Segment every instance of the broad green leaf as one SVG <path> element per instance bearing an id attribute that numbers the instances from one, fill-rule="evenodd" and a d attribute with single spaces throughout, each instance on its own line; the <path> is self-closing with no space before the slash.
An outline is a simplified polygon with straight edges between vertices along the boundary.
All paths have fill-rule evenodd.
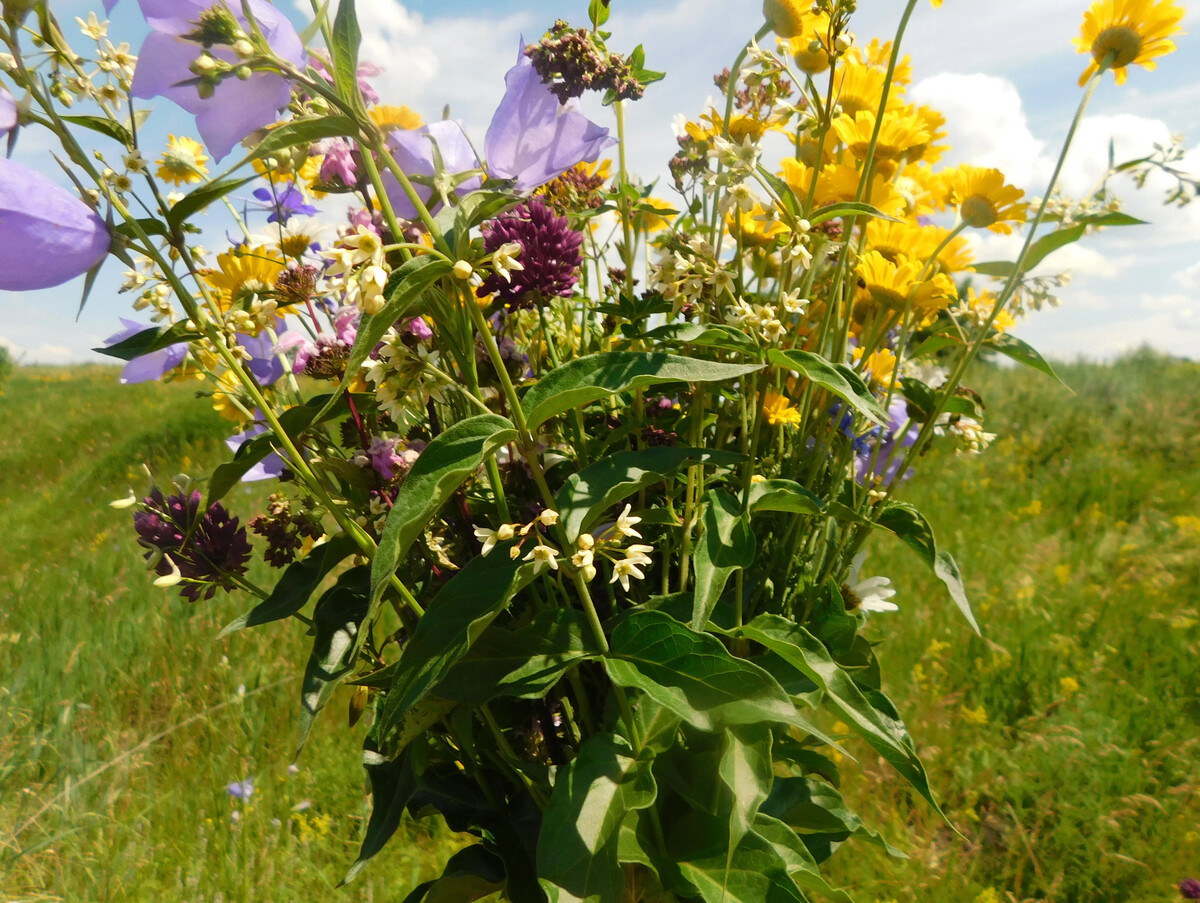
<path id="1" fill-rule="evenodd" d="M 434 219 L 442 227 L 451 247 L 455 248 L 456 252 L 465 256 L 470 238 L 470 231 L 485 221 L 494 218 L 518 203 L 519 199 L 508 193 L 489 191 L 473 191 L 463 197 L 455 207 L 444 207 Z"/>
<path id="2" fill-rule="evenodd" d="M 149 236 L 170 237 L 170 233 L 165 224 L 158 218 L 144 217 L 142 218 L 131 218 L 112 226 L 114 231 L 132 240 L 140 240 L 140 234 L 144 233 Z"/>
<path id="3" fill-rule="evenodd" d="M 128 362 L 136 358 L 171 346 L 181 342 L 189 342 L 202 338 L 199 333 L 187 329 L 184 321 L 165 327 L 149 327 L 112 346 L 94 348 L 93 351 Z"/>
<path id="4" fill-rule="evenodd" d="M 323 580 L 340 563 L 359 549 L 357 545 L 347 534 L 339 534 L 323 544 L 314 547 L 306 557 L 289 565 L 280 578 L 268 597 L 248 612 L 226 625 L 217 636 L 218 640 L 234 632 L 289 617 L 300 611 Z"/>
<path id="5" fill-rule="evenodd" d="M 693 558 L 695 580 L 691 628 L 696 631 L 703 631 L 730 577 L 739 569 L 745 569 L 753 565 L 756 545 L 748 514 L 742 512 L 739 502 L 724 488 L 716 488 L 707 493 L 702 521 L 704 530 L 698 541 Z"/>
<path id="6" fill-rule="evenodd" d="M 1030 345 L 1017 337 L 1007 333 L 997 333 L 986 341 L 986 346 L 995 350 L 1020 363 L 1024 364 L 1049 376 L 1064 386 L 1068 386 L 1039 352 Z"/>
<path id="7" fill-rule="evenodd" d="M 972 628 L 978 634 L 980 629 L 971 609 L 962 578 L 955 561 L 948 553 L 938 550 L 932 526 L 920 511 L 910 504 L 891 500 L 881 509 L 875 525 L 892 533 L 913 550 L 946 586 L 952 598 Z"/>
<path id="8" fill-rule="evenodd" d="M 894 848 L 877 832 L 866 827 L 858 816 L 849 809 L 839 791 L 822 781 L 798 777 L 785 777 L 775 779 L 770 796 L 762 805 L 756 829 L 774 839 L 785 839 L 763 828 L 768 819 L 776 819 L 811 841 L 813 836 L 823 836 L 838 842 L 852 836 L 878 845 L 894 858 L 907 858 L 902 852 Z M 796 861 L 785 853 L 787 859 Z"/>
<path id="9" fill-rule="evenodd" d="M 210 204 L 254 180 L 257 176 L 249 177 L 227 177 L 207 183 L 189 193 L 170 208 L 166 215 L 168 225 L 173 233 L 178 231 L 184 222 Z"/>
<path id="10" fill-rule="evenodd" d="M 929 787 L 922 763 L 908 740 L 907 734 L 897 730 L 894 721 L 882 716 L 871 704 L 849 675 L 833 661 L 824 645 L 804 628 L 780 616 L 765 614 L 757 617 L 743 629 L 744 636 L 761 644 L 787 661 L 825 691 L 832 706 L 846 722 L 853 726 L 875 750 L 897 770 L 940 813 Z"/>
<path id="11" fill-rule="evenodd" d="M 777 175 L 759 163 L 757 170 L 760 177 L 774 192 L 782 203 L 785 220 L 792 224 L 799 218 L 803 209 L 803 203 L 796 195 L 791 186 Z"/>
<path id="12" fill-rule="evenodd" d="M 565 671 L 579 662 L 598 655 L 598 650 L 592 650 L 585 644 L 582 617 L 573 610 L 556 609 L 539 613 L 526 627 L 513 631 L 493 625 L 483 632 L 467 654 L 452 667 L 444 680 L 433 691 L 450 699 L 482 705 L 496 697 L 541 698 L 561 678 Z"/>
<path id="13" fill-rule="evenodd" d="M 644 338 L 654 343 L 654 347 L 661 347 L 667 343 L 724 348 L 752 355 L 756 357 L 760 354 L 761 350 L 757 342 L 745 333 L 733 327 L 717 324 L 683 323 L 674 323 L 657 327 L 646 333 Z"/>
<path id="14" fill-rule="evenodd" d="M 499 544 L 487 557 L 479 556 L 468 562 L 434 597 L 392 671 L 394 677 L 381 713 L 380 736 L 386 739 L 405 713 L 445 678 L 455 663 L 462 658 L 495 617 L 534 577 L 533 564 L 512 560 L 508 555 L 509 544 Z"/>
<path id="15" fill-rule="evenodd" d="M 355 642 L 359 628 L 367 611 L 367 568 L 363 566 L 349 570 L 340 577 L 336 585 L 323 594 L 316 604 L 313 615 L 314 645 L 304 674 L 301 698 L 301 727 L 296 756 L 300 754 L 316 717 L 328 701 L 337 685 L 353 671 Z"/>
<path id="16" fill-rule="evenodd" d="M 782 821 L 759 812 L 755 824 L 755 832 L 767 842 L 781 858 L 789 875 L 802 890 L 815 892 L 834 903 L 853 903 L 852 899 L 845 891 L 832 887 L 821 874 L 817 863 L 809 850 L 791 827 Z"/>
<path id="17" fill-rule="evenodd" d="M 295 119 L 268 131 L 256 145 L 250 155 L 251 159 L 262 159 L 283 150 L 301 145 L 305 145 L 330 138 L 347 136 L 352 137 L 358 134 L 357 124 L 352 119 L 342 116 L 328 116 L 319 118 Z"/>
<path id="18" fill-rule="evenodd" d="M 723 852 L 705 857 L 693 856 L 679 864 L 683 877 L 694 886 L 704 903 L 806 903 L 806 899 L 789 876 L 786 863 L 773 846 L 756 833 L 751 832 L 743 837 L 730 857 Z"/>
<path id="19" fill-rule="evenodd" d="M 574 542 L 576 538 L 607 510 L 642 489 L 660 482 L 687 463 L 703 463 L 713 465 L 735 464 L 745 460 L 744 456 L 733 453 L 683 447 L 654 447 L 637 450 L 620 451 L 601 460 L 568 477 L 556 495 L 555 503 L 569 542 Z"/>
<path id="20" fill-rule="evenodd" d="M 451 266 L 446 260 L 431 254 L 423 254 L 407 261 L 391 273 L 385 291 L 389 301 L 379 313 L 365 317 L 360 325 L 355 342 L 347 361 L 345 374 L 337 390 L 329 398 L 317 419 L 325 415 L 360 374 L 361 367 L 389 329 L 399 320 L 433 282 L 450 272 Z"/>
<path id="21" fill-rule="evenodd" d="M 579 358 L 553 370 L 527 391 L 522 400 L 522 408 L 531 431 L 555 416 L 605 398 L 615 393 L 667 383 L 702 383 L 735 379 L 761 369 L 761 365 L 728 364 L 656 352 L 622 352 L 605 353 Z"/>
<path id="22" fill-rule="evenodd" d="M 346 885 L 359 875 L 369 862 L 385 845 L 400 825 L 404 811 L 419 784 L 414 767 L 412 750 L 406 750 L 397 758 L 388 760 L 370 738 L 364 743 L 363 762 L 371 786 L 372 810 L 358 857 L 337 887 Z"/>
<path id="23" fill-rule="evenodd" d="M 783 479 L 769 479 L 752 484 L 749 496 L 749 506 L 752 513 L 775 511 L 813 515 L 818 515 L 824 512 L 825 504 L 821 499 L 795 481 Z"/>
<path id="24" fill-rule="evenodd" d="M 590 0 L 589 5 L 589 18 L 594 29 L 598 29 L 606 23 L 610 14 L 609 8 L 611 0 Z"/>
<path id="25" fill-rule="evenodd" d="M 255 464 L 277 449 L 279 442 L 272 430 L 246 441 L 240 446 L 233 460 L 219 465 L 214 471 L 208 482 L 206 503 L 210 506 L 225 496 Z M 312 425 L 317 413 L 317 406 L 311 402 L 290 408 L 279 415 L 279 424 L 298 445 L 299 436 Z"/>
<path id="26" fill-rule="evenodd" d="M 817 209 L 809 219 L 813 226 L 834 218 L 866 216 L 896 222 L 901 221 L 866 203 L 849 201 L 833 203 Z"/>
<path id="27" fill-rule="evenodd" d="M 701 730 L 712 731 L 724 726 L 768 722 L 797 723 L 797 715 L 789 696 L 767 672 L 744 660 L 733 657 L 716 637 L 694 631 L 661 612 L 647 611 L 633 615 L 617 626 L 612 635 L 610 655 L 604 660 L 611 680 L 621 686 L 637 689 Z"/>
<path id="28" fill-rule="evenodd" d="M 834 364 L 817 354 L 799 350 L 784 351 L 772 350 L 768 355 L 769 362 L 775 366 L 796 371 L 816 385 L 825 389 L 840 398 L 855 410 L 874 422 L 882 425 L 887 423 L 887 415 L 858 373 L 844 364 Z"/>
<path id="29" fill-rule="evenodd" d="M 625 877 L 618 861 L 619 830 L 627 813 L 654 805 L 657 792 L 648 757 L 637 758 L 623 739 L 611 734 L 599 734 L 584 742 L 574 760 L 559 773 L 542 822 L 537 855 L 538 875 L 551 903 L 571 901 L 619 901 Z"/>
<path id="30" fill-rule="evenodd" d="M 448 861 L 440 877 L 420 884 L 404 898 L 403 903 L 468 903 L 503 889 L 506 875 L 503 861 L 480 843 L 457 851 Z"/>
<path id="31" fill-rule="evenodd" d="M 721 779 L 731 791 L 730 831 L 729 852 L 731 856 L 743 837 L 751 830 L 760 806 L 769 794 L 774 778 L 772 752 L 772 732 L 767 724 L 733 726 L 725 730 L 726 745 L 720 761 L 719 772 Z"/>
<path id="32" fill-rule="evenodd" d="M 330 49 L 333 62 L 333 73 L 338 95 L 357 111 L 363 111 L 363 100 L 358 84 L 358 62 L 362 35 L 356 12 L 355 0 L 339 0 L 338 7 L 332 30 L 332 39 L 333 45 Z"/>
<path id="33" fill-rule="evenodd" d="M 434 438 L 420 454 L 400 488 L 390 509 L 377 551 L 372 561 L 371 592 L 372 606 L 377 604 L 395 569 L 427 524 L 465 480 L 500 446 L 515 439 L 517 435 L 508 419 L 492 414 L 482 414 L 458 422 Z"/>
<path id="34" fill-rule="evenodd" d="M 1086 216 L 1074 222 L 1069 226 L 1048 233 L 1035 241 L 1030 247 L 1022 263 L 1021 272 L 1028 273 L 1038 266 L 1045 258 L 1055 251 L 1082 238 L 1090 227 L 1128 226 L 1146 224 L 1144 221 L 1120 212 L 1111 212 Z M 1007 261 L 995 261 L 975 264 L 971 267 L 976 273 L 996 278 L 1009 278 L 1015 269 L 1015 263 Z"/>

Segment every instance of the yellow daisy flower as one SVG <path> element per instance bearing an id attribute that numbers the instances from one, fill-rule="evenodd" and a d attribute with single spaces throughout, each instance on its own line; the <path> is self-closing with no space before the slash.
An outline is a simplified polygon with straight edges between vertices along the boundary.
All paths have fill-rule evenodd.
<path id="1" fill-rule="evenodd" d="M 204 278 L 212 287 L 220 292 L 220 307 L 227 310 L 251 295 L 273 291 L 278 277 L 285 267 L 285 262 L 275 250 L 260 246 L 249 250 L 236 248 L 219 255 L 217 259 L 219 269 L 211 269 L 204 272 Z"/>
<path id="2" fill-rule="evenodd" d="M 369 110 L 368 114 L 371 119 L 381 130 L 388 131 L 395 129 L 410 130 L 420 128 L 424 123 L 422 117 L 405 105 L 400 106 L 384 105 L 376 105 Z"/>
<path id="3" fill-rule="evenodd" d="M 917 262 L 903 257 L 891 262 L 876 250 L 867 252 L 859 258 L 857 273 L 859 280 L 859 304 L 869 308 L 871 304 L 898 311 L 905 309 L 910 299 L 914 310 L 929 311 L 947 307 L 954 299 L 956 288 L 952 278 L 941 273 L 923 281 L 917 281 L 923 267 Z"/>
<path id="4" fill-rule="evenodd" d="M 1022 190 L 1006 184 L 1002 173 L 997 169 L 962 165 L 945 174 L 951 203 L 958 206 L 961 219 L 966 225 L 976 228 L 987 228 L 996 233 L 1011 234 L 1012 230 L 1008 222 L 1026 222 L 1028 203 L 1017 203 L 1025 195 Z"/>
<path id="5" fill-rule="evenodd" d="M 946 124 L 946 119 L 941 113 L 931 107 L 922 105 L 913 109 L 913 113 L 920 121 L 928 137 L 924 143 L 915 145 L 908 150 L 907 157 L 910 162 L 923 161 L 930 164 L 936 163 L 951 146 L 937 143 L 944 140 L 948 134 L 942 129 Z"/>
<path id="6" fill-rule="evenodd" d="M 200 182 L 209 174 L 206 164 L 208 160 L 202 144 L 192 138 L 169 135 L 167 148 L 158 161 L 157 175 L 162 179 L 178 186 Z"/>
<path id="7" fill-rule="evenodd" d="M 782 424 L 793 425 L 799 425 L 802 419 L 800 411 L 796 408 L 790 405 L 789 401 L 785 396 L 769 392 L 765 394 L 763 405 L 763 412 L 769 424 L 773 426 Z"/>
<path id="8" fill-rule="evenodd" d="M 1096 0 L 1085 13 L 1080 36 L 1072 41 L 1080 53 L 1090 53 L 1093 59 L 1080 77 L 1079 83 L 1082 87 L 1101 67 L 1112 70 L 1116 84 L 1123 84 L 1126 79 L 1126 66 L 1136 64 L 1150 71 L 1156 67 L 1155 58 L 1174 51 L 1176 46 L 1169 38 L 1182 32 L 1179 25 L 1185 11 L 1172 0 Z"/>
<path id="9" fill-rule="evenodd" d="M 733 239 L 740 239 L 743 245 L 749 248 L 774 246 L 777 238 L 786 237 L 790 230 L 787 225 L 779 220 L 774 211 L 768 213 L 757 202 L 748 213 L 735 207 L 726 218 L 726 225 Z"/>
<path id="10" fill-rule="evenodd" d="M 855 167 L 843 164 L 823 168 L 817 184 L 816 201 L 818 206 L 856 200 L 861 174 Z M 862 200 L 888 215 L 901 216 L 906 206 L 904 200 L 883 175 L 876 174 L 868 191 Z"/>
<path id="11" fill-rule="evenodd" d="M 788 38 L 798 35 L 802 32 L 806 16 L 812 5 L 804 0 L 764 0 L 763 7 L 763 15 L 767 23 L 778 36 Z"/>
<path id="12" fill-rule="evenodd" d="M 871 67 L 886 71 L 893 48 L 892 41 L 880 42 L 879 38 L 872 38 L 870 44 L 864 49 L 857 46 L 853 49 L 860 62 Z M 893 85 L 906 86 L 911 83 L 912 75 L 911 57 L 904 55 L 897 62 L 893 75 Z"/>
<path id="13" fill-rule="evenodd" d="M 710 107 L 708 111 L 701 115 L 698 123 L 687 122 L 684 127 L 688 135 L 696 142 L 706 142 L 724 133 L 723 116 L 714 108 Z M 767 127 L 765 123 L 743 114 L 734 114 L 731 119 L 729 128 L 730 138 L 740 145 L 748 134 L 754 141 L 760 140 Z"/>
<path id="14" fill-rule="evenodd" d="M 861 62 L 853 56 L 847 56 L 844 64 L 839 71 L 835 95 L 835 102 L 841 105 L 843 113 L 852 116 L 861 111 L 878 112 L 887 72 Z M 901 86 L 895 85 L 889 93 L 889 108 L 897 102 Z"/>
<path id="15" fill-rule="evenodd" d="M 880 128 L 875 150 L 875 159 L 881 163 L 893 163 L 908 152 L 910 148 L 928 143 L 929 135 L 916 115 L 905 115 L 897 111 L 885 114 Z M 862 110 L 852 116 L 842 115 L 832 123 L 838 137 L 855 158 L 865 161 L 876 122 L 875 112 Z"/>
<path id="16" fill-rule="evenodd" d="M 779 53 L 791 55 L 797 67 L 806 74 L 814 76 L 827 70 L 830 65 L 830 57 L 827 51 L 830 28 L 829 16 L 824 13 L 809 14 L 805 19 L 801 33 L 779 42 Z"/>
<path id="17" fill-rule="evenodd" d="M 862 374 L 869 382 L 879 386 L 890 386 L 894 378 L 898 361 L 896 355 L 889 349 L 885 347 L 876 350 L 867 356 L 865 364 L 860 367 Z M 852 355 L 853 362 L 857 365 L 862 364 L 863 348 L 854 348 Z"/>

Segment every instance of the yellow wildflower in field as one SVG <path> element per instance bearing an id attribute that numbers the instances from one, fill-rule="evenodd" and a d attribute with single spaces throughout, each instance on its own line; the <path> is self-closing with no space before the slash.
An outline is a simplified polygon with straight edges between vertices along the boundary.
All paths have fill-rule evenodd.
<path id="1" fill-rule="evenodd" d="M 1200 537 L 1200 517 L 1192 515 L 1181 515 L 1172 518 L 1172 522 L 1184 537 Z"/>
<path id="2" fill-rule="evenodd" d="M 1127 78 L 1126 67 L 1135 63 L 1150 71 L 1156 67 L 1155 58 L 1174 51 L 1176 46 L 1169 38 L 1182 32 L 1179 25 L 1186 11 L 1172 0 L 1096 0 L 1085 13 L 1080 36 L 1072 41 L 1080 53 L 1091 53 L 1092 59 L 1078 81 L 1083 86 L 1101 68 L 1112 70 L 1116 84 L 1123 84 Z"/>
<path id="3" fill-rule="evenodd" d="M 986 228 L 996 233 L 1011 234 L 1010 222 L 1026 222 L 1028 203 L 1019 203 L 1024 194 L 1022 190 L 1005 183 L 1004 175 L 997 169 L 962 165 L 946 175 L 950 201 L 958 206 L 961 218 L 966 225 L 976 228 Z"/>
<path id="4" fill-rule="evenodd" d="M 930 138 L 921 120 L 913 114 L 895 112 L 884 115 L 875 144 L 875 159 L 881 164 L 893 164 L 881 170 L 889 176 L 894 170 L 896 161 L 913 147 L 926 144 Z M 857 160 L 866 160 L 876 123 L 875 112 L 861 109 L 853 115 L 843 115 L 833 122 L 833 126 L 840 140 Z"/>
<path id="5" fill-rule="evenodd" d="M 768 392 L 765 396 L 763 404 L 763 412 L 767 419 L 771 426 L 782 424 L 797 425 L 801 422 L 801 415 L 799 410 L 790 405 L 789 401 L 785 396 Z"/>
<path id="6" fill-rule="evenodd" d="M 877 350 L 868 355 L 865 363 L 862 367 L 862 372 L 867 381 L 880 386 L 890 386 L 894 378 L 897 364 L 896 355 L 889 349 L 885 347 Z M 853 360 L 856 365 L 862 361 L 863 349 L 855 348 L 853 352 Z"/>
<path id="7" fill-rule="evenodd" d="M 1001 903 L 1001 899 L 997 891 L 993 887 L 988 887 L 976 897 L 974 903 Z M 936 7 L 941 5 L 941 0 L 933 0 L 934 6 Z"/>
<path id="8" fill-rule="evenodd" d="M 1073 696 L 1080 691 L 1080 684 L 1074 677 L 1062 677 L 1059 682 L 1062 693 L 1068 698 Z"/>
<path id="9" fill-rule="evenodd" d="M 988 714 L 984 705 L 981 704 L 977 707 L 972 709 L 964 705 L 960 707 L 960 712 L 964 721 L 969 724 L 977 726 L 986 726 L 989 722 Z"/>
<path id="10" fill-rule="evenodd" d="M 805 73 L 814 76 L 826 71 L 830 65 L 830 57 L 826 46 L 830 27 L 828 15 L 824 13 L 810 15 L 805 21 L 802 33 L 780 42 L 780 52 L 790 54 L 798 68 Z"/>
<path id="11" fill-rule="evenodd" d="M 209 172 L 206 166 L 208 160 L 202 144 L 192 138 L 169 135 L 167 148 L 158 160 L 157 176 L 177 186 L 195 183 L 203 180 Z"/>

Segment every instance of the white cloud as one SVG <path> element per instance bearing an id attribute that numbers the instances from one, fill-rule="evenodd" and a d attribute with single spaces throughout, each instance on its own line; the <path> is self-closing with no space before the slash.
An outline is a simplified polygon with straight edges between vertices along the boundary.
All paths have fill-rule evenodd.
<path id="1" fill-rule="evenodd" d="M 1200 289 L 1200 260 L 1190 266 L 1175 273 L 1174 276 L 1175 280 L 1186 288 Z"/>

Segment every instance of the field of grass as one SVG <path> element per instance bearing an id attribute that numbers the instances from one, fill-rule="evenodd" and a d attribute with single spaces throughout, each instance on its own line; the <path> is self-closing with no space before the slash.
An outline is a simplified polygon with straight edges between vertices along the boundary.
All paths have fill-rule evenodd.
<path id="1" fill-rule="evenodd" d="M 862 815 L 912 858 L 897 861 L 868 846 L 842 850 L 832 871 L 864 903 L 1171 901 L 1179 879 L 1200 875 L 1200 411 L 1194 400 L 1200 365 L 1141 355 L 1107 367 L 1064 367 L 1073 395 L 1037 373 L 985 370 L 978 375 L 999 440 L 977 459 L 930 458 L 906 496 L 924 510 L 963 567 L 985 635 L 975 638 L 950 603 L 899 544 L 874 546 L 866 570 L 893 577 L 901 613 L 875 615 L 868 634 L 879 643 L 889 691 L 904 713 L 958 836 L 863 748 L 851 745 L 867 772 L 848 768 L 844 790 Z M 227 595 L 193 606 L 149 585 L 126 513 L 108 508 L 107 501 L 144 489 L 143 460 L 164 480 L 179 471 L 200 473 L 225 456 L 223 423 L 188 385 L 120 387 L 111 368 L 16 368 L 0 395 L 0 882 L 0 900 L 129 901 L 398 901 L 450 852 L 448 835 L 431 822 L 410 823 L 355 884 L 332 891 L 355 854 L 368 807 L 356 761 L 363 727 L 346 728 L 346 696 L 335 698 L 295 769 L 289 769 L 297 730 L 298 673 L 308 652 L 299 624 L 278 625 L 213 642 L 219 628 L 249 605 Z M 250 776 L 256 789 L 247 801 L 235 800 L 225 786 Z M 249 488 L 231 502 L 244 517 L 255 511 Z"/>

